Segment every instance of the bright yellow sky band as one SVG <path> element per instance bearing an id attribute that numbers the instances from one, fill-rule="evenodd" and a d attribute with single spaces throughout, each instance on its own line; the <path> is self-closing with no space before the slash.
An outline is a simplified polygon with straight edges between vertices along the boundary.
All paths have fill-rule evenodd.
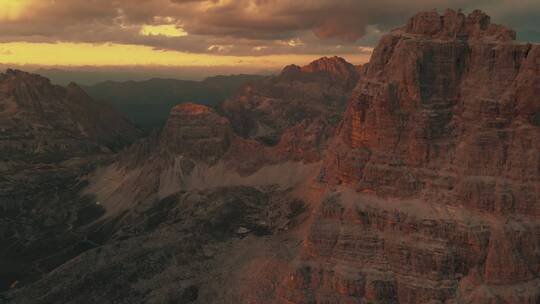
<path id="1" fill-rule="evenodd" d="M 299 55 L 295 54 L 285 55 L 251 56 L 231 56 L 204 54 L 197 54 L 173 51 L 156 50 L 149 46 L 116 44 L 109 43 L 103 44 L 77 43 L 42 43 L 13 42 L 9 43 L 0 43 L 0 63 L 5 64 L 55 65 L 74 66 L 89 66 L 150 65 L 185 66 L 255 66 L 263 68 L 272 68 L 279 67 L 293 63 L 298 64 L 305 64 L 324 55 Z M 357 64 L 364 63 L 369 59 L 369 55 L 363 54 L 345 56 L 348 61 Z"/>

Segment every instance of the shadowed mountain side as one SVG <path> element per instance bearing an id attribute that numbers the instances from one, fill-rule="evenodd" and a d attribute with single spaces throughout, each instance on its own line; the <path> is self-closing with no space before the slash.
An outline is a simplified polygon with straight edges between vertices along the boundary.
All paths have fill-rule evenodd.
<path id="1" fill-rule="evenodd" d="M 94 170 L 95 166 L 108 164 L 114 153 L 132 142 L 143 133 L 107 105 L 96 102 L 74 83 L 64 87 L 52 85 L 47 78 L 16 70 L 7 70 L 6 74 L 0 74 L 0 290 L 35 280 L 89 248 L 95 247 L 95 243 L 87 238 L 89 230 L 78 230 L 83 226 L 103 215 L 103 209 L 90 197 L 79 194 L 85 186 L 84 176 Z"/>

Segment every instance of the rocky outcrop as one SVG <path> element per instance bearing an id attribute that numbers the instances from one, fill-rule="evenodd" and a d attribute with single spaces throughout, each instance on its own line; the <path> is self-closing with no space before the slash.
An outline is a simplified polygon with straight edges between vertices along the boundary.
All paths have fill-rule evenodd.
<path id="1" fill-rule="evenodd" d="M 191 103 L 185 103 L 175 106 L 172 110 L 160 137 L 160 148 L 167 150 L 168 153 L 181 154 L 188 158 L 196 160 L 206 160 L 212 162 L 220 158 L 228 149 L 232 135 L 232 131 L 229 122 L 226 118 L 219 116 L 215 111 L 208 107 Z"/>
<path id="2" fill-rule="evenodd" d="M 437 11 L 425 12 L 420 13 L 411 18 L 408 23 L 404 28 L 398 29 L 398 31 L 404 31 L 409 34 L 419 35 L 433 39 L 460 39 L 465 40 L 490 39 L 498 41 L 511 41 L 516 39 L 516 32 L 502 25 L 492 24 L 489 16 L 480 10 L 476 10 L 467 16 L 460 11 L 455 11 L 449 9 L 441 16 Z"/>

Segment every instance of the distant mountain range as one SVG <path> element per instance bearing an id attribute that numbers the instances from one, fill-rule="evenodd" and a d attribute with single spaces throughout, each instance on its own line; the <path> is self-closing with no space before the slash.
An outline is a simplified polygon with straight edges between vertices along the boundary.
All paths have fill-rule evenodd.
<path id="1" fill-rule="evenodd" d="M 198 81 L 156 78 L 144 81 L 127 81 L 123 82 L 109 81 L 99 83 L 95 85 L 83 87 L 90 96 L 97 100 L 111 104 L 117 110 L 140 126 L 146 129 L 159 128 L 164 124 L 172 108 L 182 102 L 194 102 L 211 106 L 222 102 L 247 83 L 254 82 L 268 78 L 267 76 L 239 74 L 241 75 L 217 76 L 207 78 L 202 81 Z"/>

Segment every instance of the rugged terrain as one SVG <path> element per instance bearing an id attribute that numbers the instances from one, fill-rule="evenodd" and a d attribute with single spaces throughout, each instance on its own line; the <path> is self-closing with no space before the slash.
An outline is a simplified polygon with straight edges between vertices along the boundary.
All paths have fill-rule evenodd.
<path id="1" fill-rule="evenodd" d="M 407 24 L 382 38 L 354 91 L 346 114 L 321 172 L 321 180 L 337 189 L 316 210 L 315 220 L 304 240 L 305 247 L 298 259 L 299 263 L 289 283 L 284 284 L 282 297 L 292 303 L 323 302 L 327 303 L 388 302 L 412 303 L 534 303 L 540 300 L 539 212 L 540 184 L 540 131 L 538 121 L 540 106 L 537 93 L 540 88 L 540 46 L 515 43 L 515 32 L 499 25 L 490 24 L 490 17 L 477 10 L 467 16 L 449 9 L 443 16 L 433 12 L 417 14 Z"/>
<path id="2" fill-rule="evenodd" d="M 322 120 L 331 125 L 337 124 L 340 120 L 351 92 L 357 81 L 360 68 L 356 67 L 339 57 L 323 57 L 303 67 L 292 65 L 285 67 L 279 76 L 245 86 L 236 96 L 225 101 L 221 107 L 223 112 L 230 120 L 234 131 L 242 137 L 261 140 L 268 144 L 274 144 L 280 141 L 282 134 L 291 126 L 304 121 L 308 122 L 315 119 Z"/>
<path id="3" fill-rule="evenodd" d="M 98 165 L 110 162 L 115 152 L 136 139 L 142 132 L 107 106 L 95 102 L 75 84 L 64 87 L 52 85 L 49 80 L 40 76 L 9 69 L 5 74 L 0 75 L 0 290 L 5 289 L 38 277 L 92 246 L 84 240 L 84 233 L 75 232 L 76 228 L 88 223 L 103 213 L 102 208 L 80 194 L 86 183 L 80 178 L 90 172 Z"/>
<path id="4" fill-rule="evenodd" d="M 449 9 L 442 16 L 435 12 L 419 13 L 408 24 L 383 36 L 369 63 L 359 69 L 337 58 L 323 58 L 305 67 L 289 66 L 278 77 L 246 87 L 216 110 L 189 102 L 174 107 L 164 128 L 119 154 L 115 162 L 90 173 L 80 189 L 91 205 L 103 206 L 101 218 L 85 223 L 94 246 L 33 282 L 12 290 L 4 296 L 15 303 L 85 302 L 164 303 L 536 303 L 540 302 L 540 101 L 540 46 L 515 42 L 515 32 L 503 26 L 490 23 L 490 17 L 478 10 L 466 15 Z"/>

